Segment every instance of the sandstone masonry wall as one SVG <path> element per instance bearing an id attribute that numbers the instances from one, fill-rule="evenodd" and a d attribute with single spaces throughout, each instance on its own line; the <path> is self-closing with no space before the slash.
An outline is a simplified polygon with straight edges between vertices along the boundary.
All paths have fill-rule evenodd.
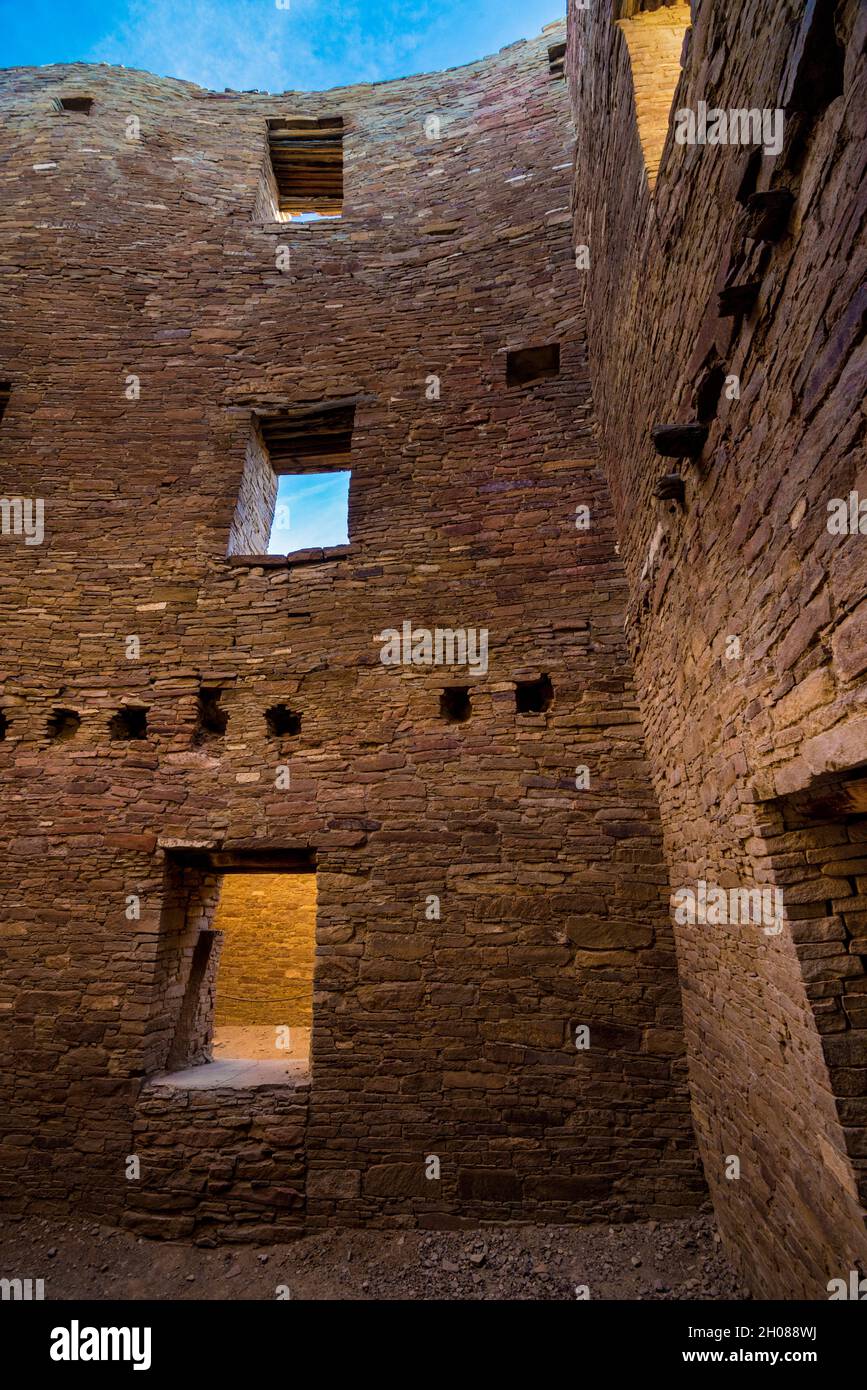
<path id="1" fill-rule="evenodd" d="M 564 35 L 562 26 L 454 72 L 314 95 L 217 94 L 142 73 L 81 65 L 4 72 L 0 81 L 0 271 L 6 314 L 0 373 L 13 387 L 1 428 L 5 491 L 46 500 L 45 543 L 1 537 L 2 896 L 0 1191 L 15 1210 L 63 1210 L 69 1201 L 114 1215 L 130 1200 L 152 1234 L 252 1229 L 260 1222 L 248 1182 L 291 1191 L 291 1220 L 460 1224 L 485 1218 L 590 1220 L 692 1211 L 706 1196 L 692 1135 L 661 833 L 623 632 L 626 591 L 593 432 L 584 321 L 571 247 L 568 176 L 574 150 L 565 83 L 549 78 L 546 47 Z M 318 888 L 311 1089 L 303 1162 L 298 1158 L 294 1095 L 164 1095 L 151 1083 L 170 1062 L 200 930 L 214 912 L 214 881 L 181 863 L 190 848 L 254 852 L 281 847 L 316 853 Z M 239 558 L 261 539 L 262 489 L 252 412 L 349 396 L 356 398 L 348 549 L 256 564 Z M 345 123 L 345 210 L 339 223 L 269 222 L 265 118 L 286 114 L 341 115 Z M 382 665 L 375 634 L 403 624 L 489 630 L 488 670 Z M 521 389 L 505 385 L 506 350 L 553 342 L 561 344 L 560 374 Z M 547 712 L 518 713 L 514 683 L 547 675 L 554 689 Z M 471 718 L 449 724 L 439 711 L 443 686 L 470 686 Z M 108 725 L 123 705 L 147 711 L 144 738 L 109 738 Z M 300 734 L 273 735 L 264 712 L 282 702 L 303 713 Z M 251 1124 L 281 1129 L 288 1106 L 293 1138 L 260 1155 Z M 217 690 L 228 725 L 202 733 L 202 692 Z M 91 94 L 91 116 L 56 114 L 52 96 Z M 131 1196 L 124 1159 L 140 1150 L 141 1182 Z M 438 1183 L 421 1178 L 430 1153 L 442 1161 Z M 576 507 L 587 505 L 593 525 L 576 531 Z M 590 788 L 576 790 L 577 767 L 589 767 Z M 574 1047 L 579 1026 L 590 1027 L 589 1049 Z"/>
<path id="2" fill-rule="evenodd" d="M 298 1083 L 294 1086 L 263 1087 L 245 1091 L 223 1088 L 196 1091 L 156 1084 L 146 1087 L 139 1099 L 131 1142 L 142 1163 L 143 1181 L 131 1190 L 123 1224 L 143 1235 L 172 1239 L 195 1239 L 198 1244 L 216 1244 L 219 1239 L 270 1242 L 300 1235 L 304 1226 L 305 1138 L 309 1085 Z"/>
<path id="3" fill-rule="evenodd" d="M 694 3 L 677 89 L 661 71 L 659 93 L 680 108 L 779 108 L 787 113 L 784 149 L 763 159 L 741 145 L 677 145 L 671 124 L 652 190 L 634 112 L 654 100 L 652 71 L 637 69 L 611 7 L 571 8 L 567 68 L 578 137 L 573 199 L 575 240 L 592 248 L 585 300 L 594 400 L 630 594 L 627 621 L 673 890 L 703 880 L 726 887 L 780 885 L 792 921 L 779 937 L 752 926 L 676 927 L 697 1131 L 719 1222 L 731 1254 L 758 1295 L 826 1297 L 826 1281 L 867 1260 L 863 1208 L 867 1170 L 867 1049 L 864 1031 L 863 895 L 856 875 L 818 881 L 815 868 L 826 846 L 852 860 L 851 821 L 791 825 L 782 800 L 827 775 L 867 764 L 865 549 L 863 536 L 828 534 L 828 501 L 867 491 L 864 457 L 865 49 L 867 14 L 857 3 L 799 5 L 773 0 L 729 4 Z M 653 485 L 678 465 L 655 454 L 649 434 L 653 424 L 692 422 L 703 409 L 710 436 L 698 462 L 683 462 L 685 509 L 657 502 Z M 791 192 L 791 213 L 782 229 L 757 235 L 746 199 L 774 187 Z M 718 293 L 727 283 L 760 285 L 745 313 L 720 318 Z M 741 1180 L 724 1178 L 729 1154 L 740 1156 Z M 726 375 L 739 378 L 738 398 L 721 390 Z"/>

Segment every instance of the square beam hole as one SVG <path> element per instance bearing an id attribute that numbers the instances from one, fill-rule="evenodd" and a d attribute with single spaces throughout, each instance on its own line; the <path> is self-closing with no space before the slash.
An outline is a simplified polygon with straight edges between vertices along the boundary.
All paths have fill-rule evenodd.
<path id="1" fill-rule="evenodd" d="M 440 714 L 448 723 L 465 723 L 470 717 L 472 709 L 469 687 L 449 687 L 442 690 L 440 698 Z"/>
<path id="2" fill-rule="evenodd" d="M 276 704 L 265 711 L 266 725 L 269 737 L 274 738 L 294 737 L 301 733 L 301 715 L 284 704 Z"/>
<path id="3" fill-rule="evenodd" d="M 516 712 L 523 714 L 534 714 L 546 712 L 551 705 L 554 693 L 552 682 L 547 674 L 542 674 L 538 680 L 522 681 L 516 682 L 515 690 L 516 694 Z"/>
<path id="4" fill-rule="evenodd" d="M 78 733 L 81 723 L 81 717 L 77 711 L 65 708 L 56 708 L 48 719 L 47 728 L 48 737 L 55 741 L 65 741 L 72 738 Z"/>
<path id="5" fill-rule="evenodd" d="M 123 741 L 143 739 L 147 738 L 147 707 L 124 706 L 109 720 L 109 735 L 112 740 Z"/>
<path id="6" fill-rule="evenodd" d="M 556 343 L 507 352 L 506 367 L 506 382 L 509 387 L 527 385 L 539 380 L 559 375 L 560 368 L 560 344 Z"/>
<path id="7" fill-rule="evenodd" d="M 277 212 L 281 220 L 314 220 L 341 216 L 343 203 L 343 118 L 286 117 L 269 119 L 267 124 L 268 148 L 276 191 Z"/>
<path id="8" fill-rule="evenodd" d="M 219 687 L 203 687 L 199 691 L 197 702 L 197 720 L 194 741 L 197 745 L 202 743 L 221 738 L 225 735 L 228 723 L 228 713 L 221 703 L 223 692 Z"/>

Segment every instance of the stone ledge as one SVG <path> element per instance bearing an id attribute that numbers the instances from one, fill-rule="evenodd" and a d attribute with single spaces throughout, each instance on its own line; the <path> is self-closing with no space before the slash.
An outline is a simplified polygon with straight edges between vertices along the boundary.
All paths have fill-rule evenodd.
<path id="1" fill-rule="evenodd" d="M 351 545 L 341 545 L 333 547 L 312 548 L 281 555 L 274 554 L 258 555 L 237 554 L 228 556 L 227 561 L 231 566 L 241 568 L 280 568 L 319 563 L 329 563 L 347 558 L 351 555 Z"/>
<path id="2" fill-rule="evenodd" d="M 293 1088 L 299 1091 L 310 1089 L 310 1073 L 305 1062 L 261 1060 L 231 1060 L 227 1059 L 185 1068 L 181 1070 L 156 1076 L 148 1080 L 144 1088 L 145 1092 L 159 1089 L 178 1091 L 230 1089 L 259 1089 L 265 1087 Z"/>
<path id="3" fill-rule="evenodd" d="M 809 739 L 802 745 L 800 754 L 775 774 L 775 791 L 777 796 L 787 795 L 807 788 L 812 781 L 821 776 L 853 769 L 867 762 L 867 718 L 856 718 L 843 723 L 824 733 Z"/>

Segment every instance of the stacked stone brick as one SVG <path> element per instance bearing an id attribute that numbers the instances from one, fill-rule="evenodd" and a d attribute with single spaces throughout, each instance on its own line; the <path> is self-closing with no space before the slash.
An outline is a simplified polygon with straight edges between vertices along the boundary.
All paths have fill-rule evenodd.
<path id="1" fill-rule="evenodd" d="M 856 3 L 793 5 L 781 0 L 750 0 L 738 5 L 707 4 L 665 7 L 671 19 L 683 12 L 682 67 L 672 76 L 664 53 L 657 69 L 634 58 L 651 52 L 665 17 L 658 5 L 571 7 L 567 70 L 579 140 L 574 182 L 574 239 L 590 243 L 592 271 L 584 276 L 594 402 L 630 593 L 627 622 L 673 890 L 703 880 L 726 886 L 779 885 L 791 922 L 778 937 L 748 925 L 676 927 L 694 1114 L 704 1165 L 727 1248 L 758 1295 L 826 1297 L 827 1280 L 867 1266 L 863 1210 L 867 1156 L 867 1051 L 862 1000 L 867 992 L 857 848 L 863 834 L 863 794 L 830 784 L 856 782 L 867 764 L 865 538 L 830 533 L 828 503 L 867 492 L 863 453 L 865 208 L 865 10 Z M 786 141 L 776 157 L 745 146 L 677 144 L 672 118 L 656 152 L 645 138 L 662 100 L 679 109 L 781 109 Z M 662 459 L 650 443 L 654 424 L 695 422 L 701 416 L 710 432 L 699 460 Z M 749 240 L 751 196 L 789 193 L 791 214 L 771 233 Z M 756 285 L 755 298 L 738 315 L 720 315 L 720 289 Z M 683 478 L 684 506 L 661 504 L 653 489 L 674 468 Z M 799 818 L 788 797 L 836 797 L 831 815 L 817 804 Z M 728 1155 L 740 1158 L 740 1179 L 726 1178 Z M 839 854 L 848 869 L 828 877 Z"/>
<path id="2" fill-rule="evenodd" d="M 460 1226 L 480 1220 L 594 1220 L 687 1212 L 703 1200 L 686 1091 L 684 1037 L 698 1146 L 726 1245 L 756 1295 L 826 1297 L 826 1281 L 865 1267 L 865 714 L 864 536 L 829 530 L 828 502 L 867 492 L 862 443 L 865 13 L 853 0 L 685 5 L 625 1 L 570 9 L 565 84 L 547 70 L 564 27 L 447 74 L 312 95 L 217 94 L 139 73 L 79 65 L 3 74 L 0 231 L 8 326 L 2 349 L 4 494 L 46 499 L 45 544 L 0 536 L 2 857 L 2 1192 L 13 1210 L 66 1210 L 71 1201 L 158 1235 L 243 1239 L 342 1222 Z M 318 885 L 310 1084 L 193 1092 L 159 1082 L 172 1058 L 206 1055 L 216 957 L 191 993 L 197 946 L 215 921 L 221 855 L 309 855 Z M 272 494 L 255 417 L 327 400 L 355 401 L 349 546 L 257 561 Z M 345 208 L 340 222 L 296 226 L 273 221 L 266 118 L 339 114 L 345 123 Z M 698 881 L 782 889 L 787 926 L 678 924 L 676 966 L 668 894 Z M 382 665 L 374 635 L 402 624 L 489 629 L 488 671 Z M 742 147 L 677 145 L 671 113 L 699 104 L 784 111 L 787 139 L 776 157 Z M 559 342 L 560 373 L 519 389 L 506 386 L 506 351 Z M 653 425 L 698 423 L 709 433 L 699 458 L 662 459 L 650 443 Z M 548 709 L 519 713 L 515 684 L 547 675 L 554 689 Z M 765 195 L 790 197 L 786 217 L 757 239 L 756 208 Z M 469 686 L 470 719 L 449 723 L 440 696 L 449 685 Z M 146 709 L 145 738 L 111 737 L 119 709 Z M 225 733 L 202 732 L 202 691 L 219 690 Z M 300 733 L 275 735 L 265 713 L 280 703 L 301 713 Z M 92 94 L 91 116 L 54 113 L 53 96 Z M 684 506 L 656 497 L 662 473 L 679 472 Z"/>
<path id="3" fill-rule="evenodd" d="M 7 492 L 46 499 L 46 537 L 41 547 L 2 537 L 3 865 L 3 1195 L 14 1210 L 65 1210 L 70 1202 L 158 1233 L 207 1239 L 343 1221 L 456 1226 L 484 1219 L 588 1221 L 690 1212 L 705 1199 L 689 1117 L 680 1011 L 660 830 L 622 628 L 626 593 L 594 438 L 583 317 L 571 250 L 569 185 L 574 143 L 565 84 L 549 77 L 547 47 L 564 37 L 562 25 L 483 62 L 440 75 L 311 95 L 218 94 L 137 72 L 77 65 L 2 76 L 2 279 L 9 312 L 0 371 L 13 385 L 1 432 Z M 189 857 L 270 851 L 314 855 L 318 892 L 310 1088 L 185 1093 L 158 1085 L 172 1058 L 202 1045 L 206 1004 L 183 1012 L 199 937 L 212 928 L 220 875 Z M 355 400 L 349 548 L 259 563 L 241 556 L 262 539 L 241 485 L 258 446 L 252 415 L 347 397 Z M 286 225 L 269 216 L 265 119 L 295 114 L 342 115 L 345 123 L 345 205 L 340 222 Z M 403 623 L 490 631 L 488 670 L 382 665 L 375 635 Z M 520 388 L 506 386 L 507 350 L 559 342 L 560 374 Z M 550 709 L 519 714 L 514 684 L 548 675 L 554 690 Z M 145 738 L 109 738 L 109 723 L 125 703 L 146 710 Z M 471 718 L 452 724 L 440 712 L 444 686 L 470 687 Z M 302 714 L 298 735 L 273 735 L 264 715 L 280 703 Z M 72 92 L 94 97 L 90 116 L 56 114 L 51 98 Z M 218 690 L 225 732 L 202 729 L 202 691 Z M 63 741 L 47 733 L 55 709 L 73 710 L 81 724 Z M 591 526 L 576 530 L 576 508 L 587 506 Z"/>

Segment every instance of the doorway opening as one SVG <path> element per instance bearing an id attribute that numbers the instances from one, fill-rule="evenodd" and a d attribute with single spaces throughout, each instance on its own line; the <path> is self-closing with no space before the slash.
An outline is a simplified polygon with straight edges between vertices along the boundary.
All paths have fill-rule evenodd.
<path id="1" fill-rule="evenodd" d="M 175 1000 L 165 1065 L 169 1074 L 160 1079 L 183 1087 L 244 1086 L 301 1082 L 309 1077 L 311 1041 L 317 894 L 315 862 L 310 851 L 294 850 L 231 853 L 190 849 L 173 852 L 171 868 L 179 890 L 165 919 L 167 928 L 163 942 L 170 997 Z"/>
<path id="2" fill-rule="evenodd" d="M 213 1060 L 292 1061 L 309 1067 L 316 909 L 316 873 L 234 874 L 224 877 L 213 927 L 221 938 L 219 967 L 216 974 L 213 1039 Z"/>

